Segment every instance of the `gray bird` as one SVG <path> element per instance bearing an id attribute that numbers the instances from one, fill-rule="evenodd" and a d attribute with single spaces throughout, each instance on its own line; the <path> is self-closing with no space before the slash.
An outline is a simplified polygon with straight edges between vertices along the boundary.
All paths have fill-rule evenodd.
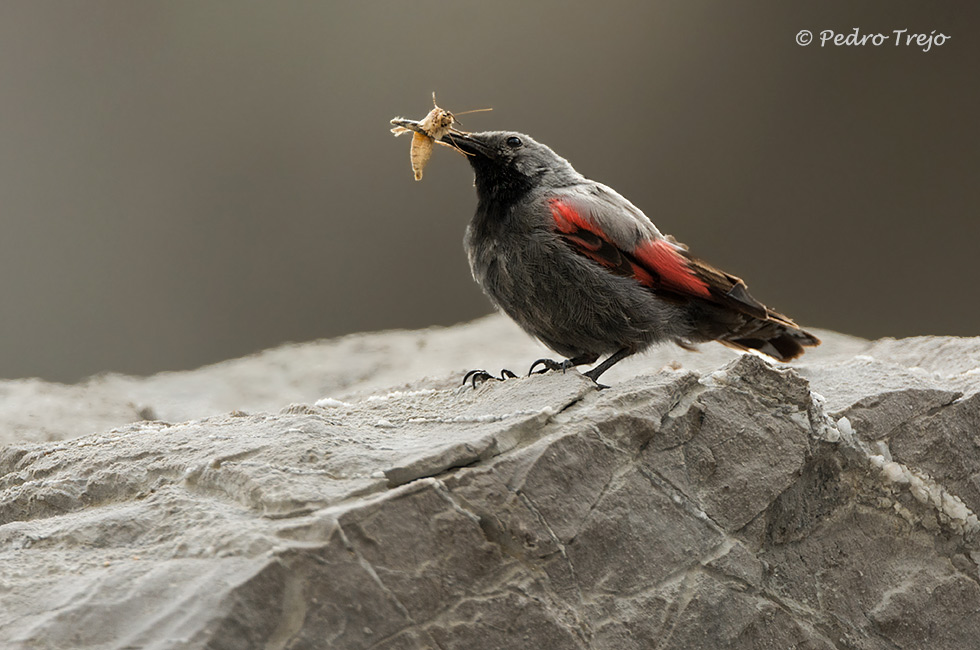
<path id="1" fill-rule="evenodd" d="M 749 294 L 743 281 L 690 255 L 686 246 L 661 233 L 644 213 L 608 186 L 585 178 L 555 152 L 526 135 L 514 132 L 448 133 L 441 140 L 463 152 L 474 169 L 478 206 L 464 238 L 473 278 L 494 303 L 530 334 L 567 359 L 561 362 L 541 358 L 530 369 L 561 370 L 596 362 L 602 355 L 610 356 L 585 374 L 594 381 L 617 362 L 656 343 L 670 341 L 690 350 L 693 344 L 715 340 L 732 348 L 757 350 L 783 362 L 803 354 L 803 347 L 819 345 L 819 340 L 783 315 L 768 309 Z M 484 370 L 468 374 L 474 381 L 491 377 Z"/>

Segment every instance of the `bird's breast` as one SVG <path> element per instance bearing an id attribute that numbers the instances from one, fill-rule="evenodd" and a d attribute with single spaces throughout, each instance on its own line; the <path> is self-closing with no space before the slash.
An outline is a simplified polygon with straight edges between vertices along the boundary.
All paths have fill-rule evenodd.
<path id="1" fill-rule="evenodd" d="M 472 223 L 467 229 L 464 243 L 472 275 L 474 279 L 489 296 L 497 303 L 497 294 L 502 290 L 509 288 L 513 285 L 508 269 L 507 252 L 496 238 L 480 230 Z"/>

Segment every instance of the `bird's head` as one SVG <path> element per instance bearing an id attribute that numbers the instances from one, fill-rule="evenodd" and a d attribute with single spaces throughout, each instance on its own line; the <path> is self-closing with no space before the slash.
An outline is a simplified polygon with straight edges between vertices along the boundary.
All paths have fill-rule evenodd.
<path id="1" fill-rule="evenodd" d="M 515 199 L 537 187 L 562 187 L 580 181 L 581 177 L 568 162 L 548 147 L 521 133 L 505 131 L 493 131 L 474 133 L 449 133 L 442 138 L 442 142 L 451 145 L 466 155 L 475 172 L 477 190 L 481 199 Z"/>

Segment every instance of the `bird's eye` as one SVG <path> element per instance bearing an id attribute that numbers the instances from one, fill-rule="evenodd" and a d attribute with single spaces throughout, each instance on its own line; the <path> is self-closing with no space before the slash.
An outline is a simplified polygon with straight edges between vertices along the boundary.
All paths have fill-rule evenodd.
<path id="1" fill-rule="evenodd" d="M 512 136 L 506 139 L 506 143 L 509 147 L 513 148 L 517 148 L 523 145 L 522 140 L 518 137 Z"/>

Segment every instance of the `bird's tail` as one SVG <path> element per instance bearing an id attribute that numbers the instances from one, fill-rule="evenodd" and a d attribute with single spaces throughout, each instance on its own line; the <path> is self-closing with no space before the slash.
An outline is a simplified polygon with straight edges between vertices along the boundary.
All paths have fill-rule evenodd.
<path id="1" fill-rule="evenodd" d="M 756 350 L 780 361 L 789 361 L 803 354 L 804 348 L 819 345 L 820 339 L 800 328 L 784 317 L 774 314 L 779 320 L 752 319 L 742 327 L 718 339 L 722 343 L 730 347 L 743 350 Z"/>

